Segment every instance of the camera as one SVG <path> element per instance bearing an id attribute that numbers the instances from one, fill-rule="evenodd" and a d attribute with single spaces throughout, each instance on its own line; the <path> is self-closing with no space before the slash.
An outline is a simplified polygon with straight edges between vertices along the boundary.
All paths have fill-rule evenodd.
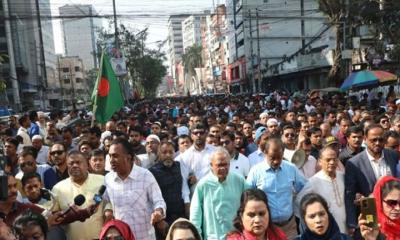
<path id="1" fill-rule="evenodd" d="M 0 201 L 2 201 L 7 200 L 8 196 L 8 177 L 6 174 L 5 170 L 6 164 L 6 160 L 4 156 L 0 156 Z"/>

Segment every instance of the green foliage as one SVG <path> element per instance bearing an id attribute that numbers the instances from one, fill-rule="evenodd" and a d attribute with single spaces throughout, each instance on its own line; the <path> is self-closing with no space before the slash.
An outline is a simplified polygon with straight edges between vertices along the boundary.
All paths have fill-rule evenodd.
<path id="1" fill-rule="evenodd" d="M 182 59 L 184 67 L 186 73 L 188 73 L 193 76 L 194 74 L 195 76 L 195 68 L 201 67 L 202 65 L 202 56 L 201 54 L 202 50 L 202 46 L 196 45 L 194 45 L 187 49 L 186 48 L 186 52 L 182 55 Z"/>
<path id="2" fill-rule="evenodd" d="M 132 30 L 121 24 L 118 29 L 119 37 L 119 46 L 125 57 L 128 70 L 129 70 L 129 79 L 134 87 L 147 97 L 151 97 L 155 96 L 157 88 L 166 74 L 168 69 L 163 64 L 165 57 L 164 53 L 160 52 L 160 51 L 148 49 L 145 45 L 148 33 L 146 28 L 140 31 L 138 30 Z M 100 32 L 99 48 L 104 48 L 106 44 L 114 41 L 114 35 L 113 31 L 110 32 L 103 29 Z"/>

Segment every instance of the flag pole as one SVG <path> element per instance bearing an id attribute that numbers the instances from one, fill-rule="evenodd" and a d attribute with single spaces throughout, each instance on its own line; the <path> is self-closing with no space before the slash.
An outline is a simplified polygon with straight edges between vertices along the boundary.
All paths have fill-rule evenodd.
<path id="1" fill-rule="evenodd" d="M 99 70 L 98 74 L 94 88 L 92 95 L 93 103 L 92 117 L 91 122 L 91 127 L 94 127 L 96 111 L 97 111 L 97 101 L 98 91 L 98 87 L 100 80 L 100 79 L 102 75 L 103 62 L 104 52 L 104 48 L 102 51 L 101 57 Z"/>

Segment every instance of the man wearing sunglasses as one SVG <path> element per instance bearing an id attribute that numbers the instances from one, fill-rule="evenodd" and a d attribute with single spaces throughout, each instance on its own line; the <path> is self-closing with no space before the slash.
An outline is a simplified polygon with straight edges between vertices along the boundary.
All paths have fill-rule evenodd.
<path id="1" fill-rule="evenodd" d="M 296 150 L 296 137 L 295 130 L 292 124 L 288 124 L 283 127 L 282 141 L 284 144 L 285 148 L 283 157 L 290 162 L 292 162 L 291 161 Z"/>
<path id="2" fill-rule="evenodd" d="M 53 144 L 49 151 L 49 159 L 50 161 L 53 166 L 45 171 L 43 181 L 46 189 L 52 189 L 54 185 L 63 180 L 69 177 L 68 171 L 67 170 L 66 153 L 65 148 L 62 142 L 58 142 L 58 143 Z"/>
<path id="3" fill-rule="evenodd" d="M 191 137 L 194 144 L 176 159 L 177 160 L 181 161 L 184 171 L 185 180 L 188 181 L 191 186 L 191 191 L 193 191 L 196 183 L 209 172 L 209 157 L 216 147 L 206 144 L 206 129 L 204 125 L 200 123 L 194 124 L 191 130 Z"/>
<path id="4" fill-rule="evenodd" d="M 375 184 L 381 177 L 389 175 L 399 177 L 396 171 L 396 166 L 398 163 L 398 155 L 394 150 L 384 149 L 385 141 L 384 136 L 384 130 L 382 126 L 378 124 L 372 124 L 365 129 L 365 140 L 367 147 L 366 149 L 350 159 L 347 163 L 345 169 L 345 203 L 347 219 L 347 226 L 351 235 L 354 234 L 354 231 L 357 227 L 357 222 L 358 213 L 354 204 L 354 200 L 356 200 L 356 194 L 360 194 L 365 197 L 369 196 L 372 192 Z M 356 239 L 360 239 L 358 233 L 355 236 Z"/>
<path id="5" fill-rule="evenodd" d="M 249 160 L 247 157 L 240 153 L 238 151 L 235 146 L 235 136 L 233 132 L 224 131 L 222 134 L 220 142 L 222 146 L 226 149 L 230 156 L 231 157 L 230 162 L 230 166 L 229 170 L 230 172 L 234 172 L 246 178 L 250 169 L 250 165 Z"/>

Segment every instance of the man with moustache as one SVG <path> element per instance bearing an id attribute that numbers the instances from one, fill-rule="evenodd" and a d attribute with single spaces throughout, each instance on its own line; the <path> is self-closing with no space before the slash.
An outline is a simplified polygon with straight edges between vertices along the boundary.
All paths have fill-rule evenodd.
<path id="1" fill-rule="evenodd" d="M 133 150 L 133 152 L 136 154 L 134 155 L 144 154 L 146 153 L 146 149 L 144 145 L 141 144 L 142 137 L 142 129 L 138 126 L 134 126 L 130 127 L 128 132 L 129 136 L 129 142 L 131 143 Z"/>
<path id="2" fill-rule="evenodd" d="M 234 229 L 233 224 L 233 219 L 235 218 L 237 209 L 240 207 L 240 201 L 241 195 L 248 187 L 243 177 L 235 173 L 230 173 L 230 155 L 223 147 L 219 147 L 211 154 L 209 162 L 212 171 L 210 172 L 200 180 L 195 190 L 190 207 L 190 220 L 196 227 L 205 240 L 219 240 L 226 239 L 226 234 L 230 231 Z"/>
<path id="3" fill-rule="evenodd" d="M 294 194 L 300 192 L 307 181 L 294 164 L 287 161 L 283 161 L 284 144 L 282 142 L 279 138 L 271 138 L 266 141 L 264 152 L 265 154 L 265 160 L 254 166 L 250 171 L 246 181 L 253 188 L 257 188 L 263 190 L 267 195 L 269 199 L 268 203 L 272 222 L 283 230 L 288 238 L 291 239 L 297 236 L 297 227 L 294 215 Z"/>
<path id="4" fill-rule="evenodd" d="M 67 169 L 70 177 L 57 183 L 52 190 L 55 196 L 54 198 L 55 206 L 52 211 L 64 210 L 69 208 L 72 200 L 78 195 L 82 194 L 86 200 L 79 208 L 82 209 L 88 209 L 91 216 L 86 215 L 85 218 L 90 217 L 82 222 L 72 222 L 65 226 L 66 233 L 69 239 L 80 240 L 95 239 L 99 236 L 103 223 L 103 212 L 104 204 L 102 201 L 98 206 L 97 211 L 93 208 L 94 204 L 93 198 L 95 194 L 97 194 L 104 181 L 104 176 L 96 174 L 90 174 L 88 171 L 88 163 L 84 154 L 76 150 L 71 150 L 67 156 Z"/>
<path id="5" fill-rule="evenodd" d="M 189 197 L 190 192 L 187 183 L 187 181 L 183 181 L 183 175 L 181 169 L 180 162 L 174 160 L 174 145 L 170 142 L 165 142 L 160 145 L 157 163 L 148 170 L 154 175 L 160 188 L 167 207 L 166 216 L 166 222 L 170 225 L 177 219 L 181 217 L 188 217 L 189 215 L 190 198 Z"/>
<path id="6" fill-rule="evenodd" d="M 49 158 L 51 163 L 55 165 L 45 171 L 43 175 L 43 182 L 45 186 L 45 188 L 51 190 L 55 184 L 69 177 L 68 171 L 67 168 L 66 155 L 65 146 L 60 142 L 53 144 L 49 151 Z"/>

